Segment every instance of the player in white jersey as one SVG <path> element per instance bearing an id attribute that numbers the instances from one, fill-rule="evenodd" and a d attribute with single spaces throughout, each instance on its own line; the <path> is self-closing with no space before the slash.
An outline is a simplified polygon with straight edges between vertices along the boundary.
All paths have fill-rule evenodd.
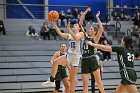
<path id="1" fill-rule="evenodd" d="M 66 56 L 62 56 L 58 57 L 55 61 L 54 59 L 54 62 L 52 66 L 52 69 L 50 78 L 50 82 L 47 84 L 54 82 L 56 73 L 57 73 L 58 65 L 69 65 L 70 63 L 71 67 L 67 68 L 70 70 L 70 87 L 71 93 L 75 93 L 76 84 L 79 82 L 77 81 L 76 77 L 78 70 L 78 68 L 81 56 L 80 47 L 80 41 L 82 40 L 74 40 L 70 34 L 66 33 L 62 33 L 58 27 L 57 28 L 56 22 L 52 22 L 54 21 L 51 22 L 53 26 L 58 34 L 58 35 L 67 40 L 68 40 L 69 44 L 68 54 Z M 71 30 L 73 30 L 75 34 L 79 33 L 80 29 L 80 27 L 78 23 L 77 23 L 73 25 L 73 29 Z"/>
<path id="2" fill-rule="evenodd" d="M 69 33 L 68 38 L 68 42 L 70 46 L 69 45 L 68 52 L 67 59 L 70 65 L 73 66 L 78 67 L 81 56 L 81 50 L 80 52 L 81 45 L 80 47 L 81 41 L 79 40 L 80 41 L 75 41 Z"/>

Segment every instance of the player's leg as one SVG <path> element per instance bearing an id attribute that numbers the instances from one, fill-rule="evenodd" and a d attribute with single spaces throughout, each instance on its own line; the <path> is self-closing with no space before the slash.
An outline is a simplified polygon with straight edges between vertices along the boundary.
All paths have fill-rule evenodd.
<path id="1" fill-rule="evenodd" d="M 115 93 L 122 93 L 126 90 L 125 85 L 121 84 L 116 88 Z"/>
<path id="2" fill-rule="evenodd" d="M 70 87 L 71 93 L 75 93 L 76 86 L 76 82 L 77 82 L 76 76 L 78 72 L 78 67 L 71 66 L 73 67 L 71 67 L 70 76 Z"/>
<path id="3" fill-rule="evenodd" d="M 94 76 L 91 72 L 91 89 L 92 93 L 95 93 L 95 81 Z"/>
<path id="4" fill-rule="evenodd" d="M 54 93 L 58 93 L 58 92 L 60 88 L 61 80 L 56 80 L 55 83 L 55 88 L 53 92 Z"/>
<path id="5" fill-rule="evenodd" d="M 102 92 L 100 93 L 105 93 L 102 81 L 101 82 L 100 69 L 99 67 L 97 70 L 93 72 L 94 77 L 96 82 L 97 82 L 99 90 Z"/>
<path id="6" fill-rule="evenodd" d="M 55 87 L 55 82 L 54 82 L 56 74 L 58 69 L 58 65 L 64 65 L 68 64 L 67 61 L 66 56 L 61 56 L 59 57 L 55 60 L 54 61 L 52 67 L 50 79 L 43 83 L 42 82 L 42 86 L 47 87 Z"/>
<path id="7" fill-rule="evenodd" d="M 88 93 L 88 86 L 90 74 L 82 74 L 83 86 L 83 93 Z"/>
<path id="8" fill-rule="evenodd" d="M 75 93 L 76 85 L 78 82 L 77 78 L 76 78 L 79 68 L 79 64 L 81 60 L 81 56 L 79 55 L 70 55 L 69 59 L 70 58 L 71 59 L 70 62 L 71 66 L 72 64 L 70 72 L 70 87 L 71 93 Z"/>
<path id="9" fill-rule="evenodd" d="M 125 85 L 125 86 L 128 91 L 128 93 L 138 93 L 138 89 L 137 89 L 136 85 L 132 84 L 134 85 Z"/>
<path id="10" fill-rule="evenodd" d="M 66 65 L 67 63 L 67 61 L 66 56 L 61 56 L 59 57 L 55 60 L 54 61 L 52 67 L 50 81 L 53 82 L 54 81 L 55 77 L 56 74 L 58 69 L 58 65 Z"/>
<path id="11" fill-rule="evenodd" d="M 70 84 L 68 78 L 69 77 L 64 77 L 66 78 L 62 79 L 62 81 L 65 87 L 65 93 L 70 93 Z"/>

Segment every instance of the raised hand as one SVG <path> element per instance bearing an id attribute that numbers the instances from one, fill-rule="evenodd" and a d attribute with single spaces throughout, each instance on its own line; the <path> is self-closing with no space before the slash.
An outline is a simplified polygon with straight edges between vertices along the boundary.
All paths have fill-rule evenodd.
<path id="1" fill-rule="evenodd" d="M 56 22 L 52 21 L 50 21 L 53 26 L 55 27 L 56 26 Z"/>
<path id="2" fill-rule="evenodd" d="M 68 31 L 70 28 L 70 22 L 68 22 L 67 27 Z"/>
<path id="3" fill-rule="evenodd" d="M 84 13 L 87 14 L 87 11 L 88 13 L 91 9 L 88 7 Z"/>
<path id="4" fill-rule="evenodd" d="M 98 11 L 96 15 L 96 17 L 99 17 L 100 15 L 100 11 Z"/>

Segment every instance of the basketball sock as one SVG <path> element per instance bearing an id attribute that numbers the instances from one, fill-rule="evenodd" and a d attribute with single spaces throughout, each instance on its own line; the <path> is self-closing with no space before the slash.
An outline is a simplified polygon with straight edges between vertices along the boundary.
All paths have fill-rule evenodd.
<path id="1" fill-rule="evenodd" d="M 55 78 L 51 76 L 50 77 L 50 81 L 53 82 L 54 82 Z"/>

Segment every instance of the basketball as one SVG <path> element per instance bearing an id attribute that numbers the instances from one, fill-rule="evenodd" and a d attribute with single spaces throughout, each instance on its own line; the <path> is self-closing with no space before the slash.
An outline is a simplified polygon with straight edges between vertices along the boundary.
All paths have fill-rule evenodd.
<path id="1" fill-rule="evenodd" d="M 51 21 L 55 21 L 56 22 L 58 20 L 59 16 L 58 12 L 54 10 L 53 10 L 49 12 L 48 15 L 48 20 Z"/>

